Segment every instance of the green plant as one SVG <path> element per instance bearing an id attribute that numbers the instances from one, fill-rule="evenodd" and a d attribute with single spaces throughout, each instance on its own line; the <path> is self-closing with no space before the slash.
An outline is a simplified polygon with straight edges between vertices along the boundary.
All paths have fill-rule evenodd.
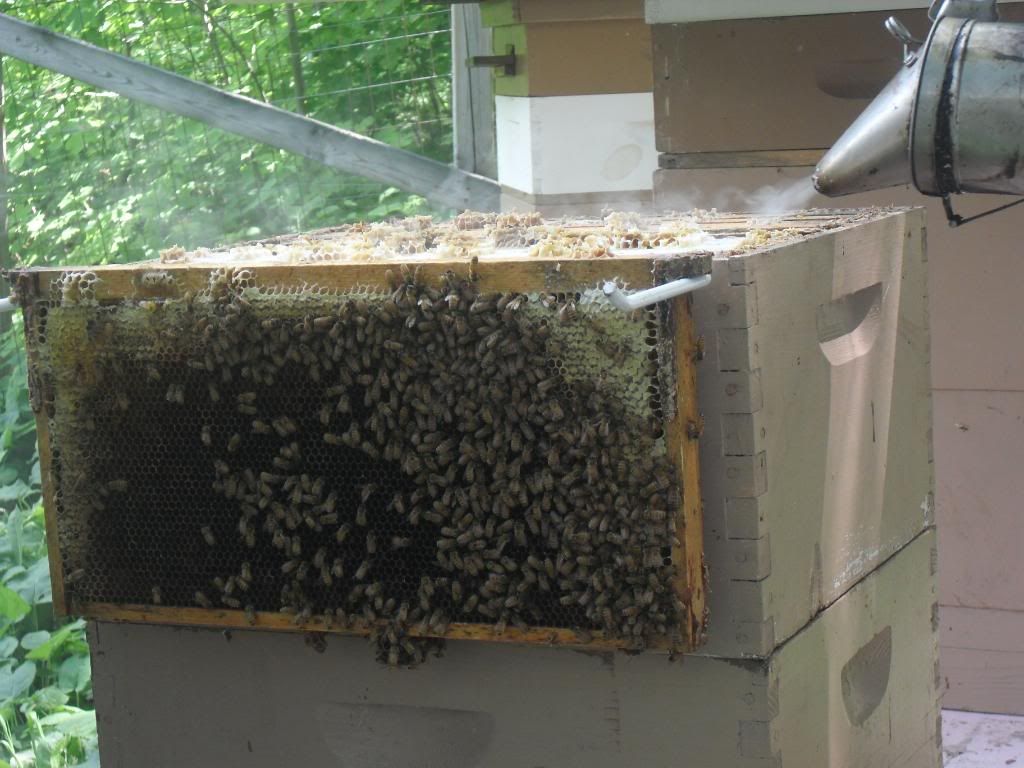
<path id="1" fill-rule="evenodd" d="M 0 338 L 0 356 L 6 363 L 3 369 L 3 408 L 0 418 L 0 508 L 4 513 L 0 518 L 0 766 L 55 768 L 96 761 L 96 722 L 91 707 L 91 678 L 84 620 L 58 623 L 53 616 L 43 510 L 40 501 L 40 475 L 33 420 L 26 393 L 24 357 L 20 350 L 20 322 Z"/>
<path id="2" fill-rule="evenodd" d="M 12 256 L 22 264 L 91 264 L 151 258 L 168 245 L 204 246 L 367 219 L 430 212 L 423 199 L 324 167 L 310 161 L 96 89 L 70 78 L 8 58 L 2 67 L 6 97 L 8 226 Z M 116 2 L 112 0 L 0 0 L 0 11 L 211 84 L 294 110 L 300 104 L 292 64 L 297 60 L 302 71 L 302 102 L 308 115 L 441 160 L 451 157 L 448 8 L 407 0 L 376 0 L 372 3 L 295 4 L 296 36 L 289 37 L 284 6 L 195 0 Z"/>

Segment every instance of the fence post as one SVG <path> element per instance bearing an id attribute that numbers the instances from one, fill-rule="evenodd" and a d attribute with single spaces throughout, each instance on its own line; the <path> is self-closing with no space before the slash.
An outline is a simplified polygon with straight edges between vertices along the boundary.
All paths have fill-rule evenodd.
<path id="1" fill-rule="evenodd" d="M 467 64 L 472 55 L 490 55 L 492 44 L 492 31 L 482 25 L 479 3 L 462 3 L 452 5 L 452 92 L 455 166 L 460 169 L 492 178 L 497 177 L 493 82 L 492 71 L 488 68 L 473 68 Z"/>

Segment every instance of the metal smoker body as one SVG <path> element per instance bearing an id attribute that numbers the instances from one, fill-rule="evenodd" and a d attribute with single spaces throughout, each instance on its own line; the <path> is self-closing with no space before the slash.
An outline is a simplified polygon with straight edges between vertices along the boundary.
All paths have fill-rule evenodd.
<path id="1" fill-rule="evenodd" d="M 995 0 L 949 0 L 933 3 L 930 15 L 934 22 L 928 38 L 916 52 L 909 47 L 917 42 L 895 18 L 887 21 L 887 29 L 906 44 L 904 67 L 824 157 L 815 172 L 814 184 L 823 195 L 838 196 L 912 183 L 922 194 L 943 197 L 951 223 L 957 225 L 966 221 L 951 211 L 950 195 L 964 193 L 1024 194 L 1024 25 L 999 22 Z"/>

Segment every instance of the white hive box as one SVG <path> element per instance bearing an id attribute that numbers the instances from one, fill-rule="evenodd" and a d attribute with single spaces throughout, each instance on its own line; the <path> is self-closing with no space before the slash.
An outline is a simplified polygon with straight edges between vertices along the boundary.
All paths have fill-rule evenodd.
<path id="1" fill-rule="evenodd" d="M 710 575 L 708 644 L 700 650 L 716 656 L 764 656 L 933 523 L 929 347 L 923 213 L 909 211 L 880 216 L 782 248 L 714 258 L 712 285 L 695 296 L 695 327 L 704 340 L 705 358 L 697 367 L 699 402 L 705 418 L 701 449 L 706 555 Z"/>
<path id="2" fill-rule="evenodd" d="M 671 665 L 665 657 L 451 642 L 445 656 L 412 673 L 390 671 L 368 659 L 358 638 L 330 638 L 322 655 L 295 636 L 249 632 L 224 633 L 142 625 L 92 624 L 90 640 L 104 766 L 166 768 L 245 765 L 251 768 L 277 768 L 283 765 L 410 768 L 668 768 L 686 764 L 706 768 L 821 768 L 825 766 L 888 766 L 936 768 L 940 765 L 934 600 L 934 532 L 927 532 L 868 577 L 763 662 L 691 657 Z"/>

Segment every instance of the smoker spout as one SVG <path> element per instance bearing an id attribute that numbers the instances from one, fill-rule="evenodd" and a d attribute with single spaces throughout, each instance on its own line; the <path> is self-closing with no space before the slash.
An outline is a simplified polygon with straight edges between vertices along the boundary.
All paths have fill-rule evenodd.
<path id="1" fill-rule="evenodd" d="M 813 176 L 814 185 L 819 192 L 830 197 L 835 197 L 911 183 L 912 179 L 909 149 L 912 113 L 920 75 L 920 60 L 903 67 L 900 71 L 865 111 L 842 136 L 820 162 Z"/>

